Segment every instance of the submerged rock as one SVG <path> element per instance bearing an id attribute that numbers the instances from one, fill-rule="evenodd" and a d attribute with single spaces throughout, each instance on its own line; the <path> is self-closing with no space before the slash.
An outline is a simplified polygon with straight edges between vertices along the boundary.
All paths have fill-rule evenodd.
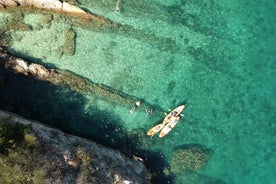
<path id="1" fill-rule="evenodd" d="M 64 32 L 64 36 L 65 40 L 63 45 L 60 48 L 61 53 L 67 55 L 71 56 L 74 55 L 75 51 L 76 37 L 76 33 L 73 29 L 69 29 Z"/>
<path id="2" fill-rule="evenodd" d="M 175 173 L 177 173 L 189 170 L 200 170 L 208 161 L 212 153 L 212 151 L 208 149 L 207 149 L 200 145 L 185 145 L 173 152 L 172 156 L 171 165 L 171 171 Z"/>
<path id="3" fill-rule="evenodd" d="M 58 130 L 47 127 L 38 122 L 26 119 L 22 117 L 8 112 L 0 111 L 0 123 L 8 119 L 10 123 L 18 123 L 29 126 L 31 127 L 32 133 L 39 142 L 43 147 L 41 154 L 38 159 L 42 169 L 46 174 L 43 181 L 39 181 L 42 183 L 75 183 L 79 184 L 84 183 L 102 183 L 111 184 L 116 183 L 143 184 L 150 183 L 151 175 L 142 162 L 141 159 L 132 159 L 127 157 L 117 150 L 105 147 L 89 140 L 64 133 Z"/>

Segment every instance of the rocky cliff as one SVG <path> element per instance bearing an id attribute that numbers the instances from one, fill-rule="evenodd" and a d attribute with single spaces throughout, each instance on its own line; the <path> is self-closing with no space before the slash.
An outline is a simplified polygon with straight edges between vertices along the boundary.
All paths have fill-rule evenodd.
<path id="1" fill-rule="evenodd" d="M 66 134 L 58 130 L 47 127 L 36 121 L 26 119 L 18 115 L 8 112 L 0 111 L 0 126 L 5 120 L 12 124 L 17 123 L 30 126 L 31 130 L 31 133 L 38 142 L 37 144 L 43 148 L 35 158 L 43 172 L 43 173 L 47 173 L 39 183 L 79 183 L 77 184 L 85 183 L 85 184 L 89 183 L 122 184 L 143 184 L 150 183 L 151 176 L 142 162 L 140 158 L 134 157 L 132 159 L 127 157 L 120 152 L 116 150 L 102 146 L 86 139 L 71 135 Z M 3 131 L 1 127 L 0 134 Z"/>

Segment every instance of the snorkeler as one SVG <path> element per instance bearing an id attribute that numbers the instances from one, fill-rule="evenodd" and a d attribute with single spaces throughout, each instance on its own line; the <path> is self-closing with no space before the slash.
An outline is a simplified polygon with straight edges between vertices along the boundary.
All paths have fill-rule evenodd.
<path id="1" fill-rule="evenodd" d="M 142 101 L 137 101 L 130 111 L 130 113 L 133 113 L 136 109 L 136 108 L 140 106 L 141 102 Z"/>
<path id="2" fill-rule="evenodd" d="M 152 109 L 146 109 L 146 112 L 149 117 L 152 113 Z"/>
<path id="3" fill-rule="evenodd" d="M 115 12 L 120 12 L 120 0 L 118 0 L 116 3 L 115 8 Z"/>

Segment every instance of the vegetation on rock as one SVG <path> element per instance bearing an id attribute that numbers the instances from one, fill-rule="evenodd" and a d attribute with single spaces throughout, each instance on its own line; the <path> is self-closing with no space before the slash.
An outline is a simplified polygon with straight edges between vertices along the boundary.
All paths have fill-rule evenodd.
<path id="1" fill-rule="evenodd" d="M 39 162 L 39 154 L 40 150 L 39 148 L 39 144 L 35 136 L 31 132 L 31 128 L 27 126 L 21 124 L 13 123 L 9 122 L 9 119 L 1 119 L 0 122 L 0 166 L 1 170 L 0 175 L 0 183 L 7 183 L 5 184 L 14 183 L 41 183 L 45 176 L 44 172 L 41 168 Z"/>
<path id="2" fill-rule="evenodd" d="M 82 181 L 91 182 L 93 181 L 93 176 L 92 178 L 91 172 L 93 172 L 90 166 L 91 162 L 91 158 L 90 156 L 83 147 L 79 147 L 76 152 L 77 156 L 81 161 L 81 165 L 80 169 L 79 174 L 81 177 L 81 179 Z"/>
<path id="3" fill-rule="evenodd" d="M 47 184 L 52 183 L 74 183 L 78 184 L 85 183 L 125 183 L 127 182 L 140 184 L 149 183 L 150 175 L 142 163 L 128 158 L 124 156 L 118 151 L 106 148 L 95 143 L 82 138 L 66 134 L 58 130 L 47 127 L 37 122 L 28 120 L 10 113 L 0 111 L 0 166 L 1 170 L 0 175 L 0 183 L 10 184 L 19 183 L 29 184 L 43 183 Z"/>

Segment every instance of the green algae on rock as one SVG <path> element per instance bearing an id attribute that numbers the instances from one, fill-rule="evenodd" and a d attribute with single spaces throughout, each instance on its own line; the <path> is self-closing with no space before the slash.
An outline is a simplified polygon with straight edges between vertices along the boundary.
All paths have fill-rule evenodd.
<path id="1" fill-rule="evenodd" d="M 0 113 L 0 164 L 1 168 L 0 179 L 0 183 L 38 183 L 45 179 L 46 173 L 42 168 L 41 165 L 43 159 L 39 159 L 42 158 L 41 156 L 42 146 L 39 142 L 37 137 L 32 133 L 32 127 L 24 125 L 14 122 L 10 117 L 6 116 L 2 117 Z"/>

